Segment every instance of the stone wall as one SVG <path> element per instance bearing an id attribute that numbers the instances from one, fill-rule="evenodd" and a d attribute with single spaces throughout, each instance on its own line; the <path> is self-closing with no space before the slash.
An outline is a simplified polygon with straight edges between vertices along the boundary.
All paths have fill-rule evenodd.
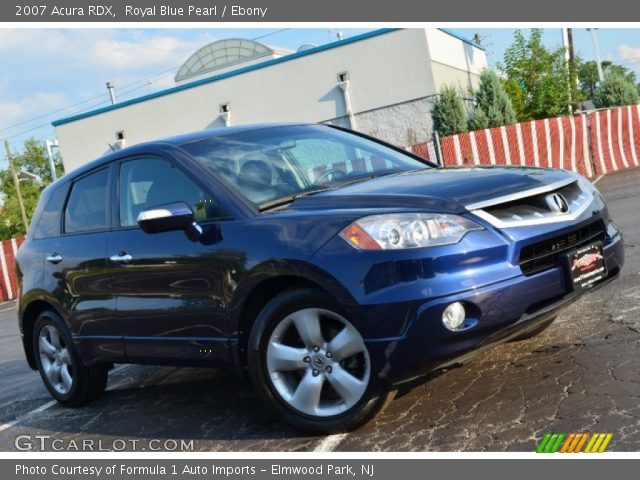
<path id="1" fill-rule="evenodd" d="M 356 114 L 357 131 L 379 138 L 395 145 L 406 147 L 431 141 L 432 129 L 431 113 L 432 101 L 428 96 L 418 99 Z M 349 118 L 345 116 L 326 121 L 326 123 L 349 128 Z"/>

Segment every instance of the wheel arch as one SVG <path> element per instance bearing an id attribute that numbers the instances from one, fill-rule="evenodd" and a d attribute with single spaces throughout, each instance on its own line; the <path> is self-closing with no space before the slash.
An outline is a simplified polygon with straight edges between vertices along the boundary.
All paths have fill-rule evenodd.
<path id="1" fill-rule="evenodd" d="M 37 370 L 37 366 L 33 349 L 33 340 L 34 328 L 37 318 L 45 311 L 51 311 L 59 315 L 56 309 L 47 301 L 41 299 L 37 299 L 30 302 L 24 308 L 21 315 L 22 329 L 22 339 L 25 352 L 29 366 L 32 370 Z"/>
<path id="2" fill-rule="evenodd" d="M 240 372 L 245 372 L 247 363 L 248 341 L 252 329 L 259 314 L 271 299 L 285 291 L 295 288 L 316 288 L 330 295 L 343 305 L 347 305 L 355 303 L 353 296 L 332 276 L 316 266 L 302 262 L 295 262 L 284 269 L 281 265 L 276 266 L 272 261 L 256 269 L 248 276 L 246 281 L 241 283 L 236 291 L 235 297 L 236 303 L 232 306 L 231 311 L 238 311 L 236 318 L 238 329 L 238 344 L 236 364 Z"/>

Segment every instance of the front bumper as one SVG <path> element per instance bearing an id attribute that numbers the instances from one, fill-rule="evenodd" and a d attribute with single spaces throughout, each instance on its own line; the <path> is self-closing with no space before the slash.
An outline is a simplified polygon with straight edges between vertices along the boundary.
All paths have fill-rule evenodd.
<path id="1" fill-rule="evenodd" d="M 508 341 L 549 321 L 564 308 L 588 291 L 576 292 L 571 290 L 564 268 L 556 267 L 528 277 L 523 275 L 476 289 L 427 301 L 418 306 L 403 335 L 396 338 L 368 339 L 367 343 L 374 370 L 378 372 L 380 377 L 392 383 L 400 383 L 422 374 L 434 371 L 463 361 L 500 343 Z M 473 307 L 467 311 L 474 326 L 467 330 L 454 332 L 445 328 L 441 321 L 442 314 L 447 305 L 458 300 Z M 604 248 L 608 277 L 591 289 L 600 287 L 617 277 L 624 263 L 624 255 L 622 235 L 618 234 Z"/>

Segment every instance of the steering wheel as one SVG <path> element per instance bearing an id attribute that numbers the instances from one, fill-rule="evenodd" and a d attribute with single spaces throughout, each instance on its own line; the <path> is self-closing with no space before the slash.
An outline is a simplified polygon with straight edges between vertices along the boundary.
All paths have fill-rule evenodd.
<path id="1" fill-rule="evenodd" d="M 332 181 L 338 180 L 346 177 L 347 173 L 343 170 L 339 168 L 330 168 L 325 171 L 316 179 L 315 183 L 326 183 Z M 329 178 L 330 175 L 333 178 Z"/>

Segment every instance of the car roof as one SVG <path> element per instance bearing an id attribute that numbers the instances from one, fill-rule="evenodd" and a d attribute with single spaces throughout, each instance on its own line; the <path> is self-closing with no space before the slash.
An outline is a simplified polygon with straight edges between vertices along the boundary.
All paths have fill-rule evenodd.
<path id="1" fill-rule="evenodd" d="M 170 137 L 147 143 L 154 143 L 159 142 L 173 144 L 178 146 L 209 138 L 225 136 L 237 133 L 248 131 L 280 127 L 303 125 L 310 125 L 305 123 L 292 123 L 261 123 L 240 125 L 225 127 L 221 127 L 193 132 L 189 133 Z"/>
<path id="2" fill-rule="evenodd" d="M 106 154 L 77 168 L 66 174 L 54 183 L 63 183 L 72 178 L 76 177 L 101 166 L 129 155 L 135 155 L 156 146 L 169 145 L 179 146 L 210 138 L 221 137 L 237 133 L 248 131 L 290 126 L 313 125 L 318 124 L 300 123 L 290 123 L 265 123 L 249 124 L 216 128 L 198 131 L 136 144 L 114 152 Z"/>

